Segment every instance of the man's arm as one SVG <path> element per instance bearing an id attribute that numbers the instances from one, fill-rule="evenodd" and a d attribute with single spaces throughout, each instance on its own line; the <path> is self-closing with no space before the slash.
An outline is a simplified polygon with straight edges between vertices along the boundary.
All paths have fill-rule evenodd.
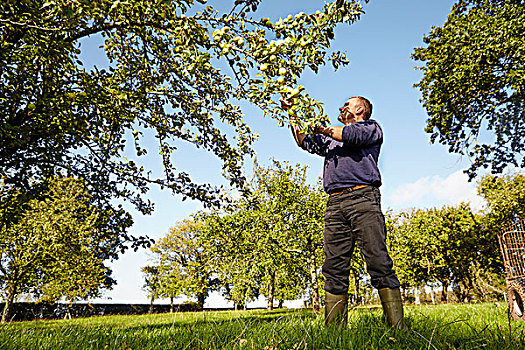
<path id="1" fill-rule="evenodd" d="M 296 142 L 299 147 L 303 147 L 302 146 L 303 141 L 306 136 L 306 134 L 299 132 L 300 128 L 299 126 L 290 124 L 290 127 L 292 131 L 292 133 Z"/>
<path id="2" fill-rule="evenodd" d="M 342 135 L 343 127 L 324 127 L 320 126 L 315 129 L 315 134 L 323 134 L 332 138 L 338 141 L 342 141 Z M 300 132 L 298 126 L 290 124 L 290 126 L 295 140 L 298 146 L 301 147 L 306 134 Z M 287 110 L 292 107 L 293 103 L 283 98 L 280 98 L 281 108 Z"/>
<path id="3" fill-rule="evenodd" d="M 342 137 L 343 129 L 345 127 L 325 127 L 319 126 L 315 128 L 315 133 L 319 134 L 323 134 L 332 138 L 338 141 L 343 141 Z"/>
<path id="4" fill-rule="evenodd" d="M 300 132 L 300 130 L 299 126 L 290 124 L 290 127 L 292 131 L 293 136 L 298 146 L 301 147 L 304 139 L 306 136 L 306 134 Z M 292 102 L 289 101 L 283 98 L 280 98 L 281 106 L 283 109 L 287 110 L 292 107 Z"/>

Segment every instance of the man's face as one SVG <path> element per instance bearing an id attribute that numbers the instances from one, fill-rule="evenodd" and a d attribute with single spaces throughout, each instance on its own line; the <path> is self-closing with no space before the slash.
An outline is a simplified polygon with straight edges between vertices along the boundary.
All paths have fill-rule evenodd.
<path id="1" fill-rule="evenodd" d="M 343 106 L 339 108 L 340 114 L 338 120 L 345 125 L 349 125 L 358 121 L 362 120 L 361 115 L 361 111 L 362 107 L 359 102 L 356 98 L 352 98 L 347 100 Z"/>

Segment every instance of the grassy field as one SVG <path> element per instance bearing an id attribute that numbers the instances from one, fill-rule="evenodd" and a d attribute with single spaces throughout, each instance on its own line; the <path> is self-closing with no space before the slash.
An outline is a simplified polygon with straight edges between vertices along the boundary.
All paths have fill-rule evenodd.
<path id="1" fill-rule="evenodd" d="M 279 310 L 268 312 L 262 310 L 164 314 L 137 316 L 114 316 L 54 321 L 41 321 L 13 323 L 0 326 L 0 349 L 117 349 L 121 350 L 162 349 L 262 349 L 266 350 L 289 349 L 435 349 L 525 349 L 525 323 L 509 321 L 507 305 L 503 303 L 457 304 L 430 306 L 406 306 L 407 323 L 411 328 L 406 333 L 395 332 L 385 325 L 381 309 L 377 307 L 357 308 L 350 312 L 349 326 L 343 330 L 324 327 L 322 315 L 313 315 L 309 310 Z"/>

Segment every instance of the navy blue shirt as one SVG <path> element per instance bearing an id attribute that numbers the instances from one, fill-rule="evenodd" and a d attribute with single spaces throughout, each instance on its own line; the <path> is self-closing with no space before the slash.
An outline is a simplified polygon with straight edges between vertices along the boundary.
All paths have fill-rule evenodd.
<path id="1" fill-rule="evenodd" d="M 323 179 L 323 186 L 325 191 L 329 193 L 346 188 L 358 185 L 372 185 L 378 187 L 381 185 L 381 176 L 377 165 L 381 146 L 383 141 L 383 132 L 377 121 L 369 120 L 354 123 L 343 128 L 342 137 L 343 141 L 338 141 L 328 136 L 321 134 L 307 135 L 303 140 L 301 147 L 308 152 L 325 157 Z"/>

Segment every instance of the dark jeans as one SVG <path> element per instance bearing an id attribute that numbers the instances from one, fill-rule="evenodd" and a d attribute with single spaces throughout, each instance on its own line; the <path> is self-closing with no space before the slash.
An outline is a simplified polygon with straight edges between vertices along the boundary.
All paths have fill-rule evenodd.
<path id="1" fill-rule="evenodd" d="M 324 243 L 325 260 L 322 271 L 326 279 L 325 290 L 333 294 L 347 294 L 349 286 L 350 261 L 356 243 L 363 254 L 371 280 L 372 285 L 377 289 L 386 288 L 396 288 L 400 285 L 393 268 L 393 263 L 388 253 L 386 243 L 386 229 L 384 217 L 381 210 L 380 200 L 381 196 L 378 187 L 369 186 L 343 194 L 331 195 L 328 201 L 325 216 Z"/>

